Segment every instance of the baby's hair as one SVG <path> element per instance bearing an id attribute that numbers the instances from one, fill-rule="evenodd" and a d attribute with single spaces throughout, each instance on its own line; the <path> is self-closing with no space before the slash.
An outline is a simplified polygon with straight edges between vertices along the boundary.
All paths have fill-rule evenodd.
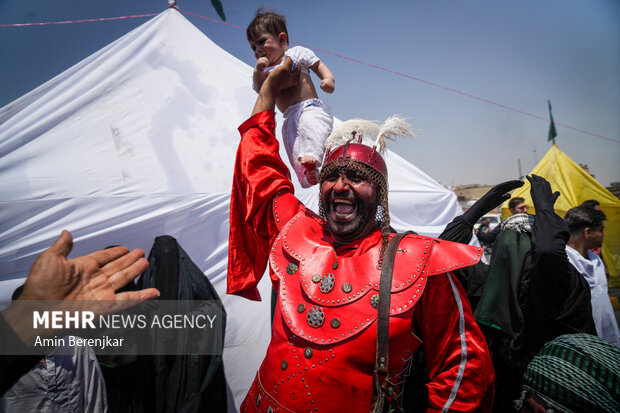
<path id="1" fill-rule="evenodd" d="M 272 8 L 263 7 L 258 9 L 255 16 L 246 29 L 246 35 L 249 42 L 256 39 L 260 36 L 261 31 L 265 31 L 276 37 L 282 32 L 287 35 L 287 45 L 288 43 L 288 33 L 286 25 L 286 20 L 285 16 L 277 13 Z"/>

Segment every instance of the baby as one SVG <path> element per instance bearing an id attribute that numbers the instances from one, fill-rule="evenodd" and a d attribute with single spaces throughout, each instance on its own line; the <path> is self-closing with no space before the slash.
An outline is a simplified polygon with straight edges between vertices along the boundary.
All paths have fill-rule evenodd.
<path id="1" fill-rule="evenodd" d="M 299 83 L 295 86 L 280 92 L 276 98 L 276 104 L 284 117 L 282 132 L 285 149 L 302 187 L 306 188 L 318 183 L 318 168 L 321 164 L 325 149 L 325 142 L 332 130 L 333 118 L 330 108 L 319 99 L 309 73 L 310 68 L 321 80 L 320 88 L 327 93 L 333 93 L 335 86 L 335 79 L 328 67 L 318 59 L 314 52 L 306 48 L 298 46 L 289 49 L 288 33 L 284 16 L 275 13 L 259 11 L 246 30 L 247 37 L 257 61 L 253 74 L 253 88 L 258 92 L 269 72 L 282 63 L 286 57 L 292 58 L 294 67 L 301 66 L 301 75 Z"/>

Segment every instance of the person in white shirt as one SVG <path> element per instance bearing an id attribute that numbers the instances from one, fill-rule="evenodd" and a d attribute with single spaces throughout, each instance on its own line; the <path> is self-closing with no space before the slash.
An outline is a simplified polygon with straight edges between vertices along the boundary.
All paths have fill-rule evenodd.
<path id="1" fill-rule="evenodd" d="M 569 210 L 564 217 L 570 232 L 570 238 L 565 248 L 570 262 L 590 284 L 592 313 L 598 336 L 616 346 L 620 347 L 620 333 L 608 293 L 608 285 L 604 265 L 600 257 L 590 250 L 601 247 L 604 236 L 604 228 L 603 221 L 607 218 L 603 212 L 586 206 L 579 206 Z"/>

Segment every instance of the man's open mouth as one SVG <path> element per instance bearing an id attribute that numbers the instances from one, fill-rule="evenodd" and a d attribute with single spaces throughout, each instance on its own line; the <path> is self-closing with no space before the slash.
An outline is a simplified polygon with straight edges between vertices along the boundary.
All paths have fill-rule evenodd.
<path id="1" fill-rule="evenodd" d="M 332 201 L 332 208 L 334 215 L 336 219 L 343 220 L 351 217 L 355 213 L 357 208 L 357 204 L 354 199 L 342 198 L 334 198 Z"/>

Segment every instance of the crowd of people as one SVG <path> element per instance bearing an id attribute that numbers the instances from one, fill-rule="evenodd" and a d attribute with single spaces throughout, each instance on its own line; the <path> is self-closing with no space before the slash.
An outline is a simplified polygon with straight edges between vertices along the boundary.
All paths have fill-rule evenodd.
<path id="1" fill-rule="evenodd" d="M 308 69 L 320 76 L 322 91 L 334 91 L 334 75 L 311 51 L 288 47 L 288 34 L 283 16 L 260 11 L 246 33 L 257 60 L 252 83 L 259 94 L 249 119 L 239 127 L 241 138 L 236 158 L 230 207 L 228 293 L 259 300 L 257 284 L 267 269 L 277 296 L 270 345 L 240 410 L 244 412 L 359 411 L 384 412 L 418 411 L 435 412 L 620 412 L 620 335 L 608 295 L 604 261 L 594 252 L 602 246 L 605 214 L 590 202 L 572 208 L 563 219 L 553 211 L 559 195 L 542 176 L 527 176 L 536 213 L 530 216 L 524 198 L 513 198 L 508 203 L 512 216 L 492 231 L 477 231 L 480 241 L 494 245 L 490 264 L 481 263 L 482 249 L 470 245 L 474 224 L 486 213 L 511 198 L 509 192 L 523 185 L 519 179 L 495 186 L 462 215 L 455 218 L 438 238 L 393 231 L 390 222 L 387 181 L 389 167 L 382 153 L 384 138 L 413 132 L 394 119 L 382 125 L 355 119 L 333 129 L 330 109 L 317 98 Z M 126 292 L 117 291 L 147 268 L 141 252 L 118 247 L 67 260 L 71 245 L 71 234 L 66 232 L 34 262 L 19 300 L 148 300 L 159 295 L 156 289 Z M 298 180 L 304 186 L 318 185 L 320 203 L 318 215 L 295 197 L 289 171 L 281 159 L 275 133 L 275 107 L 285 113 L 284 143 Z M 33 356 L 12 357 L 0 357 L 2 371 L 0 389 L 2 394 L 41 359 Z M 33 330 L 14 303 L 0 316 L 0 322 L 14 333 L 0 343 L 31 341 Z"/>

